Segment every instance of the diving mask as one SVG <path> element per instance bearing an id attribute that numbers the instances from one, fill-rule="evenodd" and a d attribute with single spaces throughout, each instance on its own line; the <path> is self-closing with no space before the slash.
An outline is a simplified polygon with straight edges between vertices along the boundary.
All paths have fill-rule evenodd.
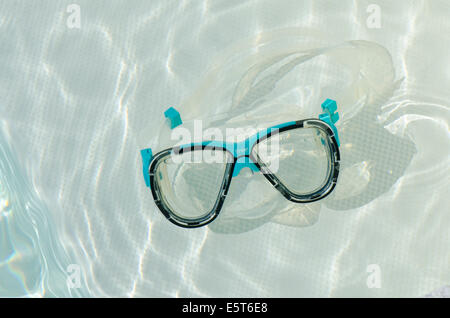
<path id="1" fill-rule="evenodd" d="M 307 119 L 282 123 L 259 131 L 240 142 L 221 141 L 215 140 L 190 143 L 163 150 L 153 155 L 151 148 L 141 150 L 143 165 L 143 173 L 146 184 L 151 189 L 154 201 L 161 212 L 167 219 L 178 226 L 190 228 L 199 227 L 210 223 L 219 215 L 224 203 L 233 177 L 237 176 L 243 168 L 247 167 L 253 172 L 261 172 L 270 184 L 288 200 L 297 203 L 307 203 L 322 199 L 332 192 L 337 182 L 340 158 L 338 133 L 335 124 L 339 117 L 335 101 L 328 99 L 322 104 L 323 113 L 319 115 L 319 119 Z M 171 107 L 165 114 L 171 121 L 172 129 L 182 123 L 179 113 Z"/>

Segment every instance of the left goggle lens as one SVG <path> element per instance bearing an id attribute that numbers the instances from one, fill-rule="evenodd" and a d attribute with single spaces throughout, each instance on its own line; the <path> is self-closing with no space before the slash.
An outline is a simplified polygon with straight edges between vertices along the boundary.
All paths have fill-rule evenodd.
<path id="1" fill-rule="evenodd" d="M 226 176 L 227 164 L 232 162 L 233 158 L 230 153 L 224 150 L 201 149 L 199 150 L 190 150 L 184 151 L 179 154 L 173 152 L 159 161 L 156 167 L 154 175 L 155 181 L 160 192 L 161 199 L 171 213 L 184 220 L 191 221 L 204 217 L 210 213 L 214 208 L 217 201 L 223 183 Z"/>

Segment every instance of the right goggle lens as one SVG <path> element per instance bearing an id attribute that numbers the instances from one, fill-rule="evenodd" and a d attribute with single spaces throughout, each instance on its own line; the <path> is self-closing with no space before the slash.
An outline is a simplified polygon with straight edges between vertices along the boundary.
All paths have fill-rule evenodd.
<path id="1" fill-rule="evenodd" d="M 311 127 L 304 128 L 300 127 L 280 132 L 260 141 L 253 147 L 252 154 L 259 162 L 266 166 L 269 171 L 278 178 L 279 182 L 283 184 L 288 190 L 297 195 L 307 195 L 315 192 L 321 189 L 327 182 L 329 178 L 331 169 L 329 140 L 325 132 L 319 128 Z"/>

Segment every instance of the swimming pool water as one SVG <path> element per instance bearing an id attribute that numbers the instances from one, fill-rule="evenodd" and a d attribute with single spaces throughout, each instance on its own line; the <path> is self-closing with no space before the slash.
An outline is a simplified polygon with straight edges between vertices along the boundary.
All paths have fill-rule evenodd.
<path id="1" fill-rule="evenodd" d="M 449 5 L 445 0 L 423 1 L 223 1 L 75 1 L 0 1 L 0 9 L 0 219 L 0 296 L 56 297 L 60 296 L 279 297 L 362 297 L 414 297 L 426 295 L 450 283 L 450 186 L 449 181 L 450 145 L 449 130 L 450 38 Z M 200 102 L 216 109 L 230 105 L 242 92 L 236 90 L 247 69 L 276 51 L 281 53 L 295 41 L 295 50 L 341 45 L 351 40 L 362 40 L 377 44 L 389 53 L 394 74 L 386 73 L 371 84 L 392 82 L 391 91 L 371 100 L 356 100 L 359 91 L 353 88 L 346 96 L 360 112 L 347 111 L 340 124 L 344 171 L 334 195 L 320 206 L 308 205 L 300 220 L 295 213 L 266 217 L 263 211 L 250 215 L 223 217 L 225 222 L 192 231 L 173 226 L 159 213 L 141 177 L 139 138 L 142 131 L 159 127 L 165 109 L 173 105 L 194 114 L 202 109 L 192 106 Z M 330 65 L 320 60 L 304 73 L 295 73 L 299 89 L 290 90 L 288 97 L 312 102 L 339 91 L 344 78 Z M 328 87 L 316 84 L 336 82 Z M 79 9 L 79 29 L 75 20 Z"/>

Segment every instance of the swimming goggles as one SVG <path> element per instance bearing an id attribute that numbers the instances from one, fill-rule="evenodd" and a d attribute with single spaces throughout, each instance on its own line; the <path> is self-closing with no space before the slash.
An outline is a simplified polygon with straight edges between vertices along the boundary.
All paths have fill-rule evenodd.
<path id="1" fill-rule="evenodd" d="M 237 176 L 243 168 L 247 167 L 254 172 L 261 171 L 265 178 L 288 200 L 298 203 L 307 203 L 322 199 L 332 192 L 337 182 L 340 158 L 338 133 L 334 124 L 339 120 L 336 101 L 328 99 L 322 105 L 322 112 L 318 119 L 314 118 L 287 122 L 262 130 L 240 142 L 208 141 L 187 144 L 163 150 L 153 155 L 151 148 L 141 150 L 145 183 L 151 190 L 155 204 L 169 221 L 181 227 L 192 228 L 203 226 L 213 221 L 219 214 L 223 206 L 233 177 Z M 173 128 L 182 123 L 179 113 L 171 107 L 165 114 L 170 120 Z"/>

